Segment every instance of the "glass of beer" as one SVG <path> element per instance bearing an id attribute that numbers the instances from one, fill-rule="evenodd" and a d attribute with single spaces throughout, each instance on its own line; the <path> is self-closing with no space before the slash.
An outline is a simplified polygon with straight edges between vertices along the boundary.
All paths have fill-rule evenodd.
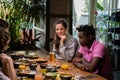
<path id="1" fill-rule="evenodd" d="M 50 62 L 54 62 L 55 60 L 55 56 L 53 52 L 50 52 L 49 56 L 50 54 L 49 58 Z"/>

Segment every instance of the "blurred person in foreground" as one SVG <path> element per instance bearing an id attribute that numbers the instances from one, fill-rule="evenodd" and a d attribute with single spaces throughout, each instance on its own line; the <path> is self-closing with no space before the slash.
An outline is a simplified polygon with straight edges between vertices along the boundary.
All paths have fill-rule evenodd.
<path id="1" fill-rule="evenodd" d="M 54 52 L 57 59 L 62 59 L 62 60 L 66 59 L 67 61 L 71 61 L 73 58 L 75 54 L 78 47 L 78 43 L 76 39 L 71 35 L 67 32 L 67 27 L 68 27 L 67 23 L 65 19 L 59 18 L 61 19 L 59 19 L 54 23 L 55 29 L 55 35 L 53 45 L 53 52 Z"/>
<path id="2" fill-rule="evenodd" d="M 2 64 L 2 67 L 0 67 L 0 80 L 17 80 L 16 72 L 13 65 L 13 59 L 12 61 L 11 57 L 7 56 L 7 54 L 3 53 L 9 48 L 10 36 L 8 29 L 8 25 L 7 22 L 1 19 L 0 20 L 0 60 Z"/>
<path id="3" fill-rule="evenodd" d="M 82 70 L 87 71 L 93 73 L 95 73 L 101 76 L 102 76 L 108 80 L 113 80 L 112 69 L 112 67 L 110 61 L 109 55 L 107 50 L 104 44 L 96 40 L 96 36 L 95 31 L 96 29 L 92 26 L 94 25 L 88 24 L 84 25 L 81 25 L 77 28 L 78 32 L 79 41 L 80 43 L 80 47 L 73 60 L 72 61 L 75 66 Z"/>
<path id="4" fill-rule="evenodd" d="M 8 22 L 4 21 L 6 20 L 0 19 L 0 27 L 5 28 L 3 29 L 7 32 L 9 32 Z"/>

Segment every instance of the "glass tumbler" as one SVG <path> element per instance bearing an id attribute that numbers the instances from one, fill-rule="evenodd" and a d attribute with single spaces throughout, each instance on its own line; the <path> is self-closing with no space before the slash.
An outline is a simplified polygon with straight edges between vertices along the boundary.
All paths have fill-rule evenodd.
<path id="1" fill-rule="evenodd" d="M 64 70 L 68 70 L 69 67 L 68 62 L 68 57 L 67 53 L 62 55 L 63 63 L 62 62 L 61 68 Z"/>
<path id="2" fill-rule="evenodd" d="M 55 60 L 55 54 L 52 52 L 49 53 L 49 58 L 50 62 L 54 62 Z"/>

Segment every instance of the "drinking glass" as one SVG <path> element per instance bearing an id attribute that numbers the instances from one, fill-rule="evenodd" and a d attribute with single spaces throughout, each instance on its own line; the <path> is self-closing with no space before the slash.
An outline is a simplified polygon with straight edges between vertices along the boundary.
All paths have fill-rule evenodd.
<path id="1" fill-rule="evenodd" d="M 68 62 L 68 53 L 64 53 L 63 55 L 62 53 L 62 58 L 64 62 Z"/>
<path id="2" fill-rule="evenodd" d="M 62 62 L 61 68 L 64 70 L 68 70 L 69 66 L 68 67 L 68 63 L 64 62 L 63 64 Z"/>
<path id="3" fill-rule="evenodd" d="M 61 68 L 64 70 L 68 70 L 69 65 L 68 64 L 68 54 L 67 53 L 62 55 L 63 63 L 62 62 Z"/>
<path id="4" fill-rule="evenodd" d="M 43 80 L 43 77 L 41 73 L 36 73 L 35 75 L 35 79 L 33 80 Z"/>
<path id="5" fill-rule="evenodd" d="M 55 60 L 55 55 L 52 51 L 51 53 L 50 51 L 49 56 L 50 54 L 49 58 L 50 62 L 54 62 Z"/>
<path id="6" fill-rule="evenodd" d="M 27 71 L 25 70 L 26 68 L 25 64 L 20 64 L 19 67 L 19 69 L 21 73 L 25 73 Z"/>
<path id="7" fill-rule="evenodd" d="M 25 64 L 20 64 L 19 67 L 20 70 L 25 70 L 26 67 Z"/>

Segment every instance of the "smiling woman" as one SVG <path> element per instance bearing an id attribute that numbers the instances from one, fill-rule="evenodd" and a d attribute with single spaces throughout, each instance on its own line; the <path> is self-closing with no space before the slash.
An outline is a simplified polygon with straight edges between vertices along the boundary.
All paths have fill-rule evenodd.
<path id="1" fill-rule="evenodd" d="M 56 33 L 54 38 L 53 51 L 54 52 L 57 59 L 59 59 L 65 60 L 64 58 L 66 57 L 64 56 L 69 56 L 67 57 L 68 59 L 66 60 L 70 61 L 71 61 L 75 54 L 78 47 L 78 43 L 76 39 L 70 35 L 67 31 L 67 27 L 68 27 L 66 20 L 62 19 L 58 19 L 55 23 L 54 25 L 55 27 Z"/>

